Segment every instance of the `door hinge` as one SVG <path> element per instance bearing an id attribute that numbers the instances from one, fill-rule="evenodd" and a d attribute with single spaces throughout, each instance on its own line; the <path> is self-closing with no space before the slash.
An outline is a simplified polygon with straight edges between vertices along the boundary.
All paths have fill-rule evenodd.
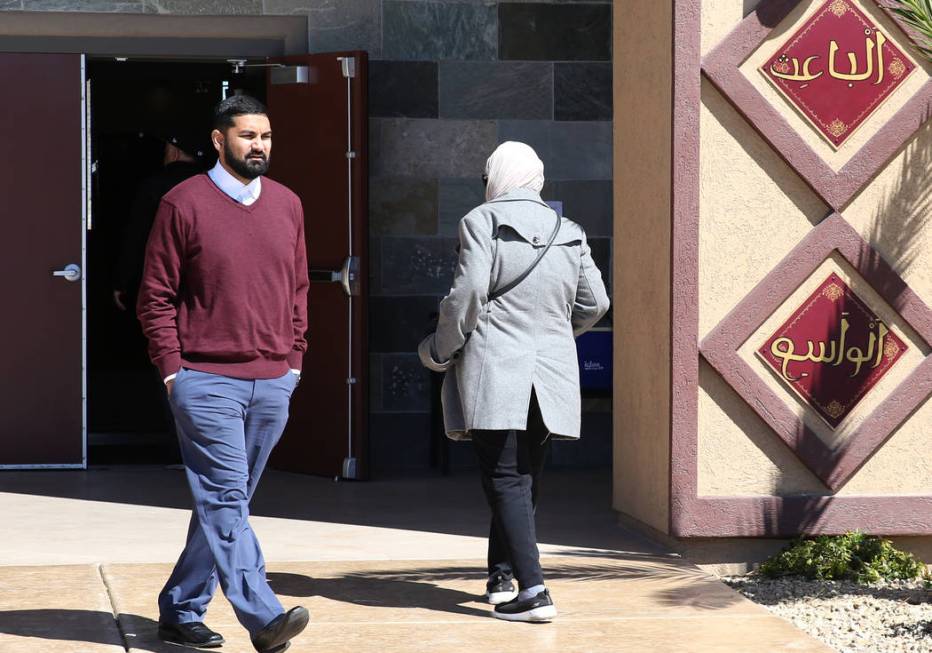
<path id="1" fill-rule="evenodd" d="M 349 159 L 355 159 L 357 155 L 358 154 L 354 151 L 350 151 L 346 152 L 346 158 Z"/>
<path id="2" fill-rule="evenodd" d="M 342 73 L 345 78 L 355 78 L 356 74 L 356 57 L 338 57 L 338 59 L 341 63 L 342 69 Z"/>

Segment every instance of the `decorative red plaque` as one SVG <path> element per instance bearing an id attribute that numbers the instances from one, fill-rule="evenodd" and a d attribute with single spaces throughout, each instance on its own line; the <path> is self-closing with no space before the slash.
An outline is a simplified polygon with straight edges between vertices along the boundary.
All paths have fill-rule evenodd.
<path id="1" fill-rule="evenodd" d="M 835 429 L 906 351 L 908 347 L 850 289 L 836 274 L 832 273 L 816 290 L 765 343 L 757 353 L 780 378 L 809 403 L 825 422 Z"/>
<path id="2" fill-rule="evenodd" d="M 916 65 L 849 0 L 828 0 L 762 67 L 761 71 L 819 131 L 836 148 L 840 147 L 852 134 L 914 71 Z"/>

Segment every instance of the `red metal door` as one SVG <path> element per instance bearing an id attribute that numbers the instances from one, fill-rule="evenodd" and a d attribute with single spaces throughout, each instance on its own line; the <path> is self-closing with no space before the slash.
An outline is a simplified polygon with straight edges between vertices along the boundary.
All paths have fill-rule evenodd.
<path id="1" fill-rule="evenodd" d="M 287 67 L 270 69 L 267 97 L 273 133 L 270 176 L 290 187 L 303 202 L 310 273 L 308 351 L 304 359 L 302 380 L 292 400 L 290 423 L 274 454 L 271 464 L 280 469 L 334 477 L 365 478 L 368 472 L 367 393 L 366 370 L 368 357 L 366 319 L 367 241 L 367 142 L 366 55 L 363 51 L 342 53 L 297 56 L 277 60 Z"/>
<path id="2" fill-rule="evenodd" d="M 85 135 L 84 59 L 77 54 L 0 54 L 0 88 L 4 88 L 4 100 L 0 105 L 0 122 L 4 129 L 4 153 L 0 183 L 0 219 L 4 228 L 0 248 L 2 294 L 4 307 L 0 330 L 5 352 L 0 357 L 0 376 L 3 380 L 0 404 L 0 467 L 81 467 L 85 466 L 83 331 L 83 252 L 86 200 L 84 188 L 86 140 Z"/>

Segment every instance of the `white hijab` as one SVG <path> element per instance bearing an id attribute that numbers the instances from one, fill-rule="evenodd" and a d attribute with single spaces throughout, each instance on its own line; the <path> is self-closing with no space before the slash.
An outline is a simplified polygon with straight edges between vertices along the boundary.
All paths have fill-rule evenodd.
<path id="1" fill-rule="evenodd" d="M 517 188 L 527 188 L 539 193 L 544 185 L 544 165 L 532 147 L 520 142 L 506 141 L 497 147 L 487 161 L 485 171 L 488 178 L 485 197 L 489 201 Z"/>

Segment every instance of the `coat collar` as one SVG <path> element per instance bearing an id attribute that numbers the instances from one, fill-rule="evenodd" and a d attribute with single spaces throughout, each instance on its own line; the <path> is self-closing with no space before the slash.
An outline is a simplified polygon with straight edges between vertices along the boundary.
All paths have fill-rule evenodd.
<path id="1" fill-rule="evenodd" d="M 489 200 L 488 203 L 523 201 L 533 201 L 545 207 L 550 208 L 541 198 L 539 193 L 530 189 L 521 187 L 513 189 L 502 195 L 492 200 Z"/>
<path id="2" fill-rule="evenodd" d="M 537 247 L 545 246 L 555 227 L 555 213 L 549 205 L 543 201 L 538 193 L 526 188 L 518 188 L 510 191 L 486 203 L 506 203 L 531 202 L 547 209 L 546 218 L 541 219 L 541 214 L 526 204 L 522 206 L 515 204 L 508 207 L 498 207 L 494 214 L 495 226 L 495 237 L 498 237 L 498 229 L 502 226 L 508 226 L 519 234 L 523 239 Z M 553 244 L 565 244 L 581 240 L 578 231 L 571 228 L 565 228 L 565 221 L 561 219 L 561 227 Z"/>

